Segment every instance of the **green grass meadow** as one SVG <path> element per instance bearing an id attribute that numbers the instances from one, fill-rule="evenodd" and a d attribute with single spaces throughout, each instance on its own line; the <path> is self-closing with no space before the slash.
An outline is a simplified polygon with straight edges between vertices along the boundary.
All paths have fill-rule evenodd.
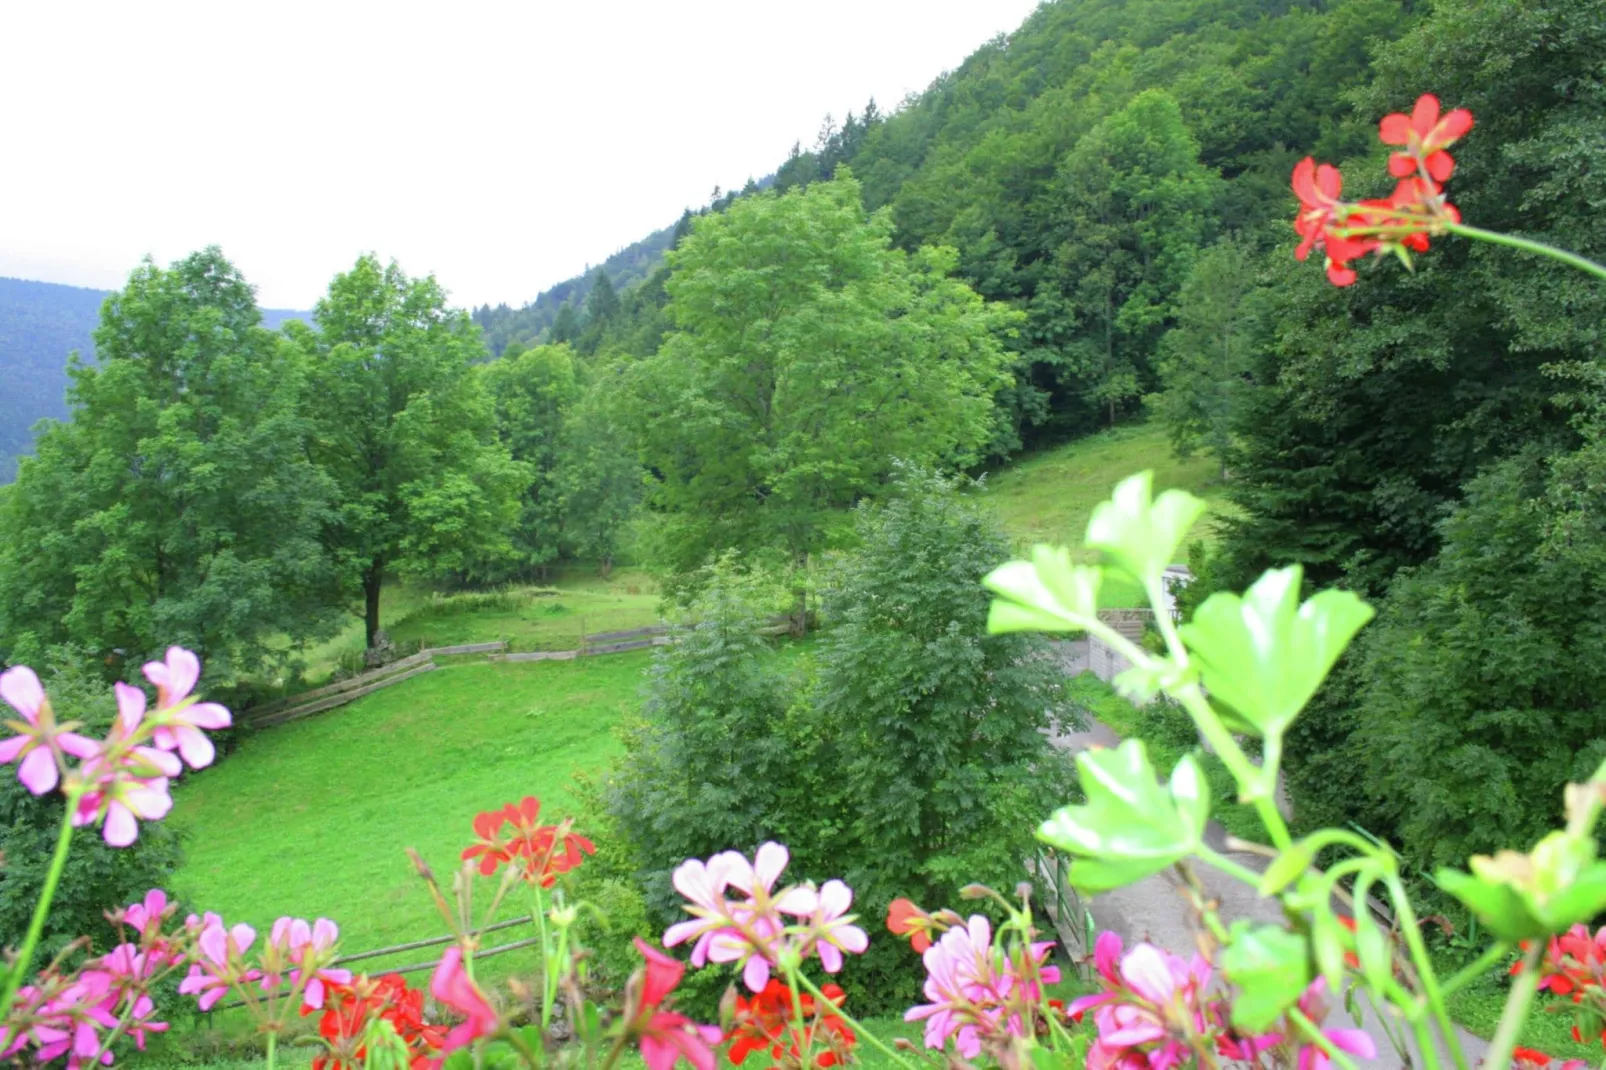
<path id="1" fill-rule="evenodd" d="M 1022 550 L 1039 543 L 1079 545 L 1094 507 L 1109 497 L 1121 479 L 1147 469 L 1153 469 L 1155 493 L 1174 487 L 1187 490 L 1205 500 L 1210 508 L 1191 536 L 1213 542 L 1215 535 L 1214 519 L 1232 510 L 1225 498 L 1218 462 L 1212 457 L 1199 454 L 1187 460 L 1177 460 L 1160 424 L 1134 424 L 1116 428 L 1073 443 L 1021 457 L 1006 468 L 987 476 L 985 499 L 996 512 L 1003 525 Z"/>
<path id="2" fill-rule="evenodd" d="M 329 916 L 341 925 L 343 948 L 356 951 L 438 935 L 443 924 L 403 851 L 415 846 L 448 881 L 461 849 L 471 841 L 473 815 L 530 794 L 543 799 L 543 813 L 557 818 L 573 805 L 573 772 L 601 770 L 618 747 L 611 730 L 638 709 L 647 651 L 562 662 L 457 664 L 448 666 L 327 713 L 249 736 L 219 767 L 186 779 L 176 790 L 171 822 L 185 832 L 187 860 L 175 883 L 186 904 L 264 928 L 280 915 Z"/>

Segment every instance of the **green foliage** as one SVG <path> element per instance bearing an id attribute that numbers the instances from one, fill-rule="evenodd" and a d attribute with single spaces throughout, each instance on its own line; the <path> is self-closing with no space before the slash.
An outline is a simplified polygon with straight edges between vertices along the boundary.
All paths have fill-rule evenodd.
<path id="1" fill-rule="evenodd" d="M 1048 806 L 1071 795 L 1069 772 L 1044 732 L 1074 722 L 1065 708 L 1062 671 L 1039 639 L 984 634 L 989 601 L 978 583 L 1008 547 L 984 511 L 958 495 L 956 486 L 920 470 L 904 470 L 894 496 L 881 505 L 860 507 L 857 517 L 858 550 L 838 562 L 827 584 L 824 610 L 828 625 L 819 642 L 813 734 L 825 742 L 814 775 L 830 771 L 817 789 L 818 832 L 867 913 L 878 912 L 900 894 L 924 903 L 948 903 L 959 886 L 974 881 L 1012 888 L 1036 821 Z"/>
<path id="2" fill-rule="evenodd" d="M 1264 297 L 1256 279 L 1257 263 L 1248 247 L 1228 240 L 1200 252 L 1177 298 L 1177 325 L 1161 338 L 1157 371 L 1164 391 L 1153 398 L 1154 407 L 1179 455 L 1185 457 L 1202 448 L 1224 458 L 1232 445 L 1232 428 L 1239 417 L 1252 369 L 1251 355 L 1260 342 Z"/>
<path id="3" fill-rule="evenodd" d="M 1311 979 L 1307 950 L 1303 940 L 1284 929 L 1270 926 L 1253 926 L 1241 920 L 1234 924 L 1229 945 L 1222 952 L 1221 966 L 1224 977 L 1239 990 L 1232 1006 L 1232 1025 L 1249 1033 L 1261 1032 L 1271 1025 L 1297 1000 Z"/>
<path id="4" fill-rule="evenodd" d="M 513 555 L 486 563 L 487 578 L 502 579 L 501 570 L 523 577 L 558 558 L 564 521 L 564 499 L 559 483 L 564 456 L 560 446 L 567 411 L 580 394 L 573 358 L 567 346 L 558 345 L 506 352 L 501 359 L 478 368 L 494 407 L 498 437 L 512 458 L 525 466 L 529 482 L 521 494 L 518 520 L 511 533 Z"/>
<path id="5" fill-rule="evenodd" d="M 162 822 L 144 822 L 135 843 L 122 849 L 106 846 L 97 828 L 83 828 L 73 832 L 71 851 L 54 898 L 41 945 L 43 956 L 51 956 L 72 939 L 87 935 L 102 953 L 115 944 L 115 933 L 103 913 L 142 899 L 153 888 L 167 888 L 183 859 L 179 834 Z M 64 799 L 57 793 L 39 797 L 29 794 L 8 768 L 0 779 L 0 854 L 6 863 L 0 871 L 0 946 L 19 947 L 43 884 L 63 816 Z M 102 737 L 116 716 L 113 698 L 81 652 L 69 652 L 52 667 L 39 670 L 59 721 L 81 720 L 83 734 Z"/>
<path id="6" fill-rule="evenodd" d="M 647 500 L 659 512 L 666 563 L 683 570 L 697 566 L 712 550 L 779 547 L 796 559 L 828 547 L 848 505 L 880 491 L 896 458 L 922 463 L 964 464 L 977 459 L 989 436 L 991 399 L 1007 363 L 997 336 L 1010 319 L 950 276 L 953 252 L 934 248 L 909 256 L 890 247 L 887 216 L 865 214 L 857 182 L 845 176 L 800 192 L 743 197 L 722 214 L 704 216 L 672 257 L 668 312 L 677 328 L 636 374 L 632 423 L 641 435 L 642 458 L 656 475 Z"/>
<path id="7" fill-rule="evenodd" d="M 1407 856 L 1423 867 L 1459 863 L 1470 854 L 1535 840 L 1555 822 L 1562 785 L 1584 779 L 1606 755 L 1599 727 L 1606 710 L 1599 693 L 1599 667 L 1606 644 L 1606 611 L 1590 593 L 1606 585 L 1606 531 L 1599 491 L 1606 453 L 1597 444 L 1561 469 L 1529 454 L 1507 461 L 1469 484 L 1466 500 L 1442 525 L 1443 549 L 1431 564 L 1398 578 L 1384 602 L 1379 623 L 1360 647 L 1355 729 L 1374 804 L 1392 825 Z M 1585 505 L 1556 540 L 1559 504 Z"/>
<path id="8" fill-rule="evenodd" d="M 336 485 L 336 516 L 325 534 L 345 591 L 363 593 L 368 644 L 378 631 L 381 585 L 388 569 L 415 576 L 439 576 L 510 555 L 520 484 L 528 486 L 527 473 L 495 439 L 493 407 L 471 366 L 485 351 L 465 314 L 447 310 L 445 293 L 433 278 L 409 279 L 395 263 L 383 268 L 373 256 L 363 256 L 348 273 L 337 276 L 314 312 L 318 331 L 292 330 L 309 355 L 316 427 L 314 457 Z"/>
<path id="9" fill-rule="evenodd" d="M 817 838 L 795 824 L 808 813 L 805 798 L 791 794 L 791 786 L 804 774 L 815 746 L 789 713 L 799 683 L 775 668 L 767 640 L 757 633 L 765 618 L 733 562 L 722 565 L 676 630 L 673 643 L 655 654 L 640 719 L 623 732 L 624 756 L 608 779 L 607 802 L 612 821 L 633 849 L 636 878 L 659 920 L 675 918 L 680 902 L 670 883 L 670 872 L 688 857 L 706 858 L 725 849 L 750 850 L 771 837 L 794 846 Z"/>
<path id="10" fill-rule="evenodd" d="M 298 350 L 263 328 L 250 286 L 214 247 L 162 269 L 148 261 L 132 274 L 127 287 L 106 302 L 96 336 L 97 364 L 73 366 L 72 422 L 47 425 L 0 509 L 0 649 L 12 660 L 38 660 L 54 644 L 74 643 L 98 658 L 119 655 L 132 665 L 176 642 L 197 651 L 214 679 L 257 670 L 287 654 L 280 636 L 317 637 L 330 621 L 329 562 L 317 538 L 329 518 L 334 486 L 307 457 L 315 431 L 301 407 L 307 372 Z"/>

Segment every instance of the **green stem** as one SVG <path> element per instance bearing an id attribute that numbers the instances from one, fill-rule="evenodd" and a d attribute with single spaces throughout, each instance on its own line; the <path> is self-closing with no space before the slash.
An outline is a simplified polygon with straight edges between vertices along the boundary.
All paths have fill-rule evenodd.
<path id="1" fill-rule="evenodd" d="M 1510 945 L 1503 942 L 1496 942 L 1473 962 L 1459 971 L 1442 984 L 1442 993 L 1447 997 L 1484 974 L 1491 967 L 1500 961 L 1510 950 Z"/>
<path id="2" fill-rule="evenodd" d="M 1274 796 L 1275 770 L 1267 777 L 1267 769 L 1256 767 L 1249 759 L 1210 705 L 1197 684 L 1189 684 L 1172 695 L 1188 710 L 1195 723 L 1239 785 L 1241 801 L 1252 802 L 1275 847 L 1284 851 L 1292 845 L 1292 837 L 1281 814 L 1276 808 Z"/>
<path id="3" fill-rule="evenodd" d="M 1544 939 L 1534 939 L 1523 960 L 1523 967 L 1513 984 L 1490 1047 L 1483 1061 L 1484 1065 L 1497 1070 L 1502 1070 L 1509 1066 L 1513 1051 L 1527 1022 L 1528 1013 L 1540 982 L 1539 965 L 1546 946 Z"/>
<path id="4" fill-rule="evenodd" d="M 1432 1033 L 1425 1017 L 1420 1016 L 1411 1020 L 1411 1025 L 1425 1070 L 1438 1070 L 1440 1063 L 1437 1048 L 1433 1041 Z M 1452 1043 L 1447 1039 L 1446 1044 Z"/>
<path id="5" fill-rule="evenodd" d="M 861 1023 L 833 1003 L 833 1014 L 839 1017 L 860 1036 L 879 1052 L 907 1070 L 920 1070 L 917 1066 L 911 1063 L 878 1038 Z M 798 979 L 803 985 L 816 999 L 829 1003 L 831 1002 L 805 974 L 799 974 Z"/>
<path id="6" fill-rule="evenodd" d="M 796 1036 L 796 1042 L 799 1053 L 799 1065 L 803 1067 L 811 1066 L 812 1034 L 805 1027 L 798 981 L 798 971 L 789 963 L 784 966 L 788 979 L 788 986 L 790 990 Z M 805 1037 L 811 1041 L 807 1049 L 804 1043 Z M 823 1006 L 818 1009 L 823 1014 Z"/>
<path id="7" fill-rule="evenodd" d="M 1223 856 L 1201 843 L 1195 853 L 1199 859 L 1239 881 L 1252 887 L 1258 886 L 1260 882 L 1259 874 Z"/>
<path id="8" fill-rule="evenodd" d="M 1289 1018 L 1308 1034 L 1308 1039 L 1323 1051 L 1342 1070 L 1358 1070 L 1347 1054 L 1338 1049 L 1328 1037 L 1298 1008 L 1294 1007 L 1288 1011 Z"/>
<path id="9" fill-rule="evenodd" d="M 543 1036 L 550 1025 L 550 1010 L 556 985 L 552 982 L 554 950 L 551 946 L 543 898 L 538 880 L 533 880 L 531 885 L 535 904 L 535 918 L 540 936 L 542 953 L 541 958 L 543 970 L 542 983 L 543 998 L 541 1011 Z"/>
<path id="10" fill-rule="evenodd" d="M 1606 267 L 1579 255 L 1533 240 L 1458 223 L 1444 223 L 1444 228 L 1447 232 L 1541 255 L 1569 265 L 1606 281 Z"/>
<path id="11" fill-rule="evenodd" d="M 70 790 L 66 795 L 66 804 L 52 859 L 24 940 L 6 982 L 4 993 L 0 998 L 0 1015 L 9 1014 L 17 993 L 24 979 L 30 974 L 34 955 L 69 853 L 72 829 L 72 818 L 77 808 L 80 792 Z"/>
<path id="12" fill-rule="evenodd" d="M 267 1034 L 266 1047 L 266 1062 L 267 1070 L 274 1070 L 276 1053 L 276 1041 L 277 1037 L 275 1032 L 270 1032 Z"/>
<path id="13" fill-rule="evenodd" d="M 1395 906 L 1398 920 L 1414 962 L 1422 988 L 1442 1033 L 1444 1042 L 1452 1057 L 1458 1070 L 1468 1070 L 1468 1063 L 1456 1033 L 1435 971 L 1420 931 L 1420 926 L 1405 889 L 1397 874 L 1391 871 L 1384 878 Z M 1502 1062 L 1489 1065 L 1499 1067 L 1506 1065 Z"/>

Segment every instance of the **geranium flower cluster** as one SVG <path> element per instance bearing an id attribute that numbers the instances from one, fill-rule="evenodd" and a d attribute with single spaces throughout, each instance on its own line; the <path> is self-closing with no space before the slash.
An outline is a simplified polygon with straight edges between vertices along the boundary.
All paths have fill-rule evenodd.
<path id="1" fill-rule="evenodd" d="M 690 962 L 699 967 L 711 962 L 741 967 L 744 984 L 752 993 L 762 993 L 785 954 L 799 962 L 814 954 L 829 974 L 841 970 L 844 952 L 858 955 L 868 947 L 868 937 L 849 912 L 854 894 L 842 880 L 830 879 L 817 889 L 810 884 L 794 885 L 775 892 L 775 885 L 790 860 L 788 849 L 771 841 L 761 846 L 751 862 L 739 852 L 727 851 L 705 861 L 689 859 L 673 872 L 673 886 L 686 898 L 692 919 L 672 925 L 662 937 L 666 948 L 694 940 Z M 726 898 L 730 889 L 740 893 L 741 899 Z"/>
<path id="2" fill-rule="evenodd" d="M 1311 1038 L 1292 1026 L 1246 1037 L 1230 1028 L 1228 1004 L 1210 994 L 1214 971 L 1198 953 L 1188 960 L 1143 942 L 1127 951 L 1118 935 L 1104 931 L 1095 942 L 1094 960 L 1101 990 L 1074 1000 L 1068 1010 L 1075 1021 L 1092 1011 L 1098 1035 L 1088 1054 L 1088 1070 L 1166 1070 L 1196 1060 L 1207 1065 L 1218 1055 L 1228 1060 L 1259 1064 L 1262 1055 L 1278 1049 L 1284 1056 L 1277 1065 L 1295 1065 L 1300 1070 L 1326 1070 L 1331 1060 Z M 1368 1060 L 1377 1056 L 1376 1044 L 1363 1029 L 1323 1025 L 1330 1011 L 1326 981 L 1319 978 L 1303 990 L 1296 1007 L 1336 1049 Z"/>
<path id="3" fill-rule="evenodd" d="M 1575 1023 L 1571 1031 L 1575 1040 L 1584 1043 L 1585 1027 L 1606 1046 L 1606 926 L 1592 934 L 1584 924 L 1571 926 L 1567 933 L 1549 939 L 1540 967 L 1541 977 L 1539 989 L 1570 998 L 1575 1007 Z M 1509 971 L 1514 975 L 1522 971 L 1522 963 L 1520 959 Z"/>
<path id="4" fill-rule="evenodd" d="M 837 1010 L 845 1001 L 845 994 L 839 986 L 830 983 L 820 987 L 825 1000 L 817 1000 L 810 992 L 800 992 L 772 977 L 763 990 L 750 996 L 734 995 L 729 1036 L 731 1042 L 727 1054 L 732 1064 L 744 1065 L 750 1055 L 767 1053 L 774 1070 L 804 1070 L 805 1066 L 825 1068 L 848 1063 L 858 1038 Z"/>
<path id="5" fill-rule="evenodd" d="M 1336 286 L 1350 286 L 1357 278 L 1351 262 L 1368 254 L 1394 253 L 1409 263 L 1409 253 L 1427 251 L 1430 235 L 1444 234 L 1446 224 L 1460 223 L 1460 213 L 1445 197 L 1443 185 L 1452 176 L 1456 163 L 1447 149 L 1472 129 L 1474 122 L 1471 112 L 1459 108 L 1443 114 L 1437 97 L 1426 93 L 1419 98 L 1411 114 L 1395 113 L 1382 118 L 1379 131 L 1383 143 L 1397 148 L 1389 157 L 1389 171 L 1398 181 L 1389 197 L 1348 202 L 1341 199 L 1343 179 L 1337 168 L 1306 157 L 1293 169 L 1292 186 L 1301 206 L 1294 225 L 1302 240 L 1295 255 L 1303 261 L 1313 249 L 1323 251 L 1329 280 Z"/>
<path id="6" fill-rule="evenodd" d="M 404 1051 L 411 1070 L 427 1070 L 437 1059 L 437 1054 L 445 1042 L 446 1026 L 428 1024 L 424 1018 L 423 992 L 409 987 L 401 976 L 394 973 L 371 979 L 364 975 L 345 985 L 330 985 L 317 1028 L 325 1047 L 312 1061 L 313 1070 L 354 1070 L 366 1066 L 375 1022 L 385 1022 Z M 305 1008 L 302 1014 L 319 1013 Z"/>
<path id="7" fill-rule="evenodd" d="M 0 697 L 19 716 L 4 723 L 16 734 L 0 742 L 0 763 L 19 762 L 18 777 L 29 791 L 38 796 L 61 787 L 73 808 L 71 820 L 76 826 L 101 825 L 106 843 L 125 847 L 138 837 L 138 821 L 162 819 L 171 807 L 168 782 L 185 767 L 201 768 L 212 763 L 216 751 L 204 731 L 227 727 L 231 722 L 229 711 L 217 703 L 197 702 L 191 693 L 200 676 L 200 663 L 193 653 L 177 646 L 169 648 L 164 661 L 146 663 L 142 672 L 158 693 L 155 709 L 148 710 L 146 692 L 123 683 L 115 684 L 117 716 L 104 740 L 92 740 L 74 731 L 77 722 L 59 723 L 37 674 L 24 665 L 0 673 Z"/>
<path id="8" fill-rule="evenodd" d="M 155 984 L 182 966 L 191 945 L 187 933 L 163 930 L 175 911 L 162 890 L 152 890 L 142 901 L 108 914 L 122 939 L 112 950 L 69 971 L 63 961 L 83 944 L 77 941 L 19 991 L 0 1026 L 0 1058 L 11 1059 L 26 1055 L 31 1062 L 44 1063 L 65 1056 L 69 1067 L 112 1063 L 114 1042 L 128 1036 L 143 1051 L 149 1034 L 168 1030 L 167 1023 L 154 1020 L 155 1004 L 151 994 Z"/>
<path id="9" fill-rule="evenodd" d="M 349 984 L 352 972 L 332 967 L 339 928 L 331 920 L 320 918 L 310 924 L 304 919 L 282 917 L 276 920 L 259 954 L 249 954 L 258 934 L 252 927 L 243 923 L 228 927 L 219 915 L 209 912 L 202 917 L 190 916 L 185 924 L 195 935 L 195 950 L 187 977 L 180 984 L 179 993 L 196 997 L 199 1011 L 210 1010 L 232 989 L 249 1003 L 284 996 L 299 997 L 308 1011 L 322 1009 L 328 986 Z"/>
<path id="10" fill-rule="evenodd" d="M 490 876 L 504 865 L 513 865 L 524 879 L 539 883 L 542 888 L 552 887 L 558 876 L 576 868 L 586 855 L 595 854 L 595 846 L 588 838 L 573 831 L 571 821 L 566 819 L 556 826 L 539 824 L 540 801 L 534 797 L 526 797 L 517 804 L 509 803 L 498 809 L 477 814 L 472 823 L 477 841 L 462 852 L 463 861 L 475 860 L 481 875 Z"/>
<path id="11" fill-rule="evenodd" d="M 959 1054 L 973 1060 L 985 1046 L 996 1047 L 1007 1035 L 1022 1039 L 1036 1034 L 1038 1016 L 1046 1006 L 1044 986 L 1060 981 L 1059 967 L 1047 963 L 1054 943 L 1034 942 L 1014 948 L 994 943 L 991 923 L 982 915 L 973 915 L 962 923 L 949 926 L 934 943 L 927 929 L 913 929 L 912 944 L 926 943 L 922 956 L 927 973 L 923 991 L 929 1002 L 907 1010 L 906 1021 L 925 1021 L 924 1041 L 928 1048 L 942 1049 L 951 1037 Z M 889 929 L 895 924 L 893 915 L 889 915 Z M 906 918 L 896 922 L 907 929 Z"/>

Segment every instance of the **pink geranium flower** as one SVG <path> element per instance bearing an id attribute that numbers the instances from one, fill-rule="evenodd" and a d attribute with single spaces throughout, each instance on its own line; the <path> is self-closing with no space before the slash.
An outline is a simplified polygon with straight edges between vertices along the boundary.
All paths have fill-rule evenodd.
<path id="1" fill-rule="evenodd" d="M 774 885 L 789 862 L 789 851 L 779 843 L 767 842 L 759 848 L 752 863 L 736 852 L 723 852 L 704 864 L 690 859 L 677 868 L 673 883 L 692 904 L 686 908 L 695 918 L 672 926 L 664 934 L 664 946 L 672 946 L 696 936 L 691 963 L 699 966 L 709 962 L 740 966 L 744 982 L 752 992 L 762 991 L 788 937 L 786 915 L 802 918 L 813 916 L 820 902 L 814 889 L 798 886 L 774 893 Z M 728 887 L 747 894 L 747 900 L 730 901 L 723 894 Z"/>
<path id="2" fill-rule="evenodd" d="M 1022 1005 L 1041 998 L 1039 982 L 1052 983 L 1060 978 L 1056 967 L 1042 965 L 1053 945 L 1045 943 L 1033 944 L 1026 950 L 1032 960 L 1029 966 L 1011 961 L 992 941 L 991 927 L 985 916 L 973 915 L 962 925 L 953 926 L 922 954 L 927 973 L 924 991 L 929 1003 L 915 1006 L 905 1013 L 906 1021 L 925 1021 L 925 1046 L 941 1050 L 951 1038 L 959 1054 L 971 1060 L 981 1053 L 983 1042 L 1004 1032 L 1023 1037 L 1029 1028 L 1021 1013 Z M 1023 976 L 1022 971 L 1035 974 L 1035 978 Z"/>
<path id="3" fill-rule="evenodd" d="M 226 930 L 220 917 L 214 914 L 208 914 L 201 930 L 189 973 L 179 986 L 180 994 L 197 996 L 199 1010 L 206 1011 L 216 1004 L 232 986 L 245 984 L 260 979 L 261 971 L 245 967 L 244 957 L 256 937 L 255 929 L 243 923 Z"/>
<path id="4" fill-rule="evenodd" d="M 303 970 L 312 971 L 303 990 L 303 1003 L 306 1008 L 315 1010 L 323 1007 L 327 985 L 345 985 L 350 983 L 353 975 L 350 970 L 330 968 L 321 964 L 333 958 L 332 950 L 338 939 L 338 926 L 329 919 L 319 918 L 311 926 L 304 919 L 281 917 L 273 924 L 268 942 L 297 967 L 288 973 L 292 986 L 299 984 Z M 277 978 L 264 979 L 264 988 L 277 987 Z"/>
<path id="5" fill-rule="evenodd" d="M 626 1011 L 631 1015 L 631 1029 L 639 1039 L 641 1055 L 649 1070 L 671 1070 L 677 1058 L 683 1056 L 698 1070 L 714 1070 L 716 1060 L 711 1046 L 720 1042 L 722 1034 L 719 1028 L 697 1024 L 682 1014 L 661 1009 L 661 1004 L 678 984 L 684 973 L 684 965 L 647 944 L 638 937 L 634 942 L 645 961 L 644 968 L 631 985 L 640 991 L 635 1006 Z"/>
<path id="6" fill-rule="evenodd" d="M 6 725 L 18 734 L 0 742 L 0 764 L 20 760 L 18 778 L 32 794 L 41 795 L 53 790 L 59 782 L 58 752 L 85 759 L 96 752 L 96 745 L 92 740 L 57 727 L 52 709 L 37 675 L 25 666 L 17 666 L 0 673 L 0 697 L 23 719 L 6 721 Z"/>
<path id="7" fill-rule="evenodd" d="M 134 842 L 138 834 L 137 820 L 157 820 L 172 808 L 167 779 L 183 771 L 179 760 L 164 750 L 140 745 L 128 746 L 126 742 L 136 737 L 145 713 L 145 695 L 137 689 L 120 683 L 115 685 L 119 714 L 106 741 L 83 763 L 79 772 L 90 786 L 80 798 L 72 823 L 82 826 L 104 821 L 103 836 L 108 845 L 122 847 Z"/>
<path id="8" fill-rule="evenodd" d="M 229 711 L 220 704 L 190 700 L 190 695 L 200 676 L 200 662 L 193 653 L 180 647 L 169 647 L 164 662 L 149 662 L 143 666 L 144 676 L 157 687 L 158 697 L 154 735 L 157 746 L 168 751 L 177 750 L 191 768 L 203 768 L 215 759 L 215 747 L 202 729 L 223 729 L 232 723 Z"/>
<path id="9" fill-rule="evenodd" d="M 848 911 L 852 904 L 853 892 L 842 880 L 833 879 L 826 882 L 819 891 L 815 908 L 809 920 L 815 949 L 825 970 L 829 973 L 838 973 L 843 966 L 843 952 L 862 954 L 868 947 L 868 937 L 864 930 L 853 923 L 856 919 Z"/>
<path id="10" fill-rule="evenodd" d="M 448 1032 L 440 1048 L 441 1056 L 468 1045 L 478 1038 L 492 1035 L 500 1030 L 500 1017 L 462 968 L 462 950 L 454 945 L 446 951 L 431 978 L 430 993 L 432 998 L 466 1018 Z"/>
<path id="11" fill-rule="evenodd" d="M 1209 1025 L 1202 998 L 1212 976 L 1209 966 L 1198 954 L 1189 962 L 1144 942 L 1125 954 L 1120 936 L 1106 930 L 1095 943 L 1095 963 L 1103 991 L 1075 999 L 1067 1010 L 1077 1019 L 1092 1009 L 1099 1035 L 1087 1054 L 1089 1070 L 1142 1066 L 1152 1070 L 1165 1070 L 1190 1060 L 1190 1051 L 1183 1038 L 1204 1036 Z"/>

